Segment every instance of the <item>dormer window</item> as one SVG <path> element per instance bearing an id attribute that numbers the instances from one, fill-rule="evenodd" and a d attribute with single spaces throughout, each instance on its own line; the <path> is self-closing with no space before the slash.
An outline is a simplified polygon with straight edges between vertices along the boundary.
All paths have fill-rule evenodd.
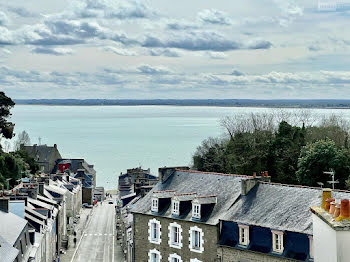
<path id="1" fill-rule="evenodd" d="M 279 254 L 283 253 L 284 249 L 283 237 L 283 233 L 282 231 L 278 231 L 272 230 L 272 244 L 273 252 L 279 253 Z"/>
<path id="2" fill-rule="evenodd" d="M 238 225 L 239 229 L 239 245 L 246 246 L 250 245 L 249 244 L 249 226 L 245 225 L 238 224 L 240 225 Z"/>
<path id="3" fill-rule="evenodd" d="M 151 209 L 152 212 L 158 212 L 158 205 L 159 207 L 158 202 L 159 202 L 158 198 L 152 198 L 152 202 Z"/>
<path id="4" fill-rule="evenodd" d="M 195 218 L 200 219 L 201 217 L 201 208 L 200 204 L 193 204 L 192 211 L 192 217 Z"/>
<path id="5" fill-rule="evenodd" d="M 172 214 L 177 215 L 179 215 L 179 212 L 180 202 L 176 200 L 173 200 L 172 203 Z"/>

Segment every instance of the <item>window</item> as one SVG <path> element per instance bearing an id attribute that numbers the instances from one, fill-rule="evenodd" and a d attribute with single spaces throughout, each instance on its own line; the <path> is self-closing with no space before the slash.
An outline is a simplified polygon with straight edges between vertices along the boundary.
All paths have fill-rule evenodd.
<path id="1" fill-rule="evenodd" d="M 192 216 L 193 218 L 197 218 L 199 219 L 201 218 L 200 209 L 200 204 L 193 204 L 193 211 Z"/>
<path id="2" fill-rule="evenodd" d="M 181 249 L 182 247 L 182 230 L 181 225 L 180 225 L 175 222 L 170 224 L 168 228 L 169 232 L 168 238 L 169 236 L 169 240 L 168 243 L 170 247 Z"/>
<path id="3" fill-rule="evenodd" d="M 182 262 L 182 260 L 180 256 L 174 253 L 175 254 L 171 254 L 168 259 L 169 262 Z"/>
<path id="4" fill-rule="evenodd" d="M 151 209 L 152 212 L 158 212 L 158 198 L 152 198 L 152 202 Z"/>
<path id="5" fill-rule="evenodd" d="M 201 253 L 204 251 L 204 234 L 202 230 L 196 226 L 192 227 L 191 227 L 189 231 L 190 236 L 189 239 L 190 244 L 189 245 L 190 250 L 194 252 Z"/>
<path id="6" fill-rule="evenodd" d="M 173 200 L 172 203 L 172 214 L 177 215 L 181 214 L 179 212 L 179 205 L 180 205 L 179 201 Z"/>
<path id="7" fill-rule="evenodd" d="M 309 236 L 309 255 L 312 260 L 314 258 L 313 251 L 313 236 Z"/>
<path id="8" fill-rule="evenodd" d="M 149 260 L 147 261 L 152 262 L 161 262 L 161 255 L 159 251 L 155 249 L 151 250 L 148 252 Z"/>
<path id="9" fill-rule="evenodd" d="M 283 232 L 279 231 L 272 231 L 273 237 L 272 241 L 273 241 L 272 245 L 273 247 L 273 251 L 278 253 L 282 253 L 284 249 L 283 242 Z"/>
<path id="10" fill-rule="evenodd" d="M 242 245 L 247 246 L 249 243 L 249 226 L 245 225 L 240 225 L 240 224 L 238 225 L 239 229 L 239 244 Z"/>
<path id="11" fill-rule="evenodd" d="M 161 243 L 161 226 L 160 221 L 159 221 L 155 219 L 150 219 L 148 223 L 148 235 L 149 235 L 148 239 L 150 243 L 159 244 Z"/>

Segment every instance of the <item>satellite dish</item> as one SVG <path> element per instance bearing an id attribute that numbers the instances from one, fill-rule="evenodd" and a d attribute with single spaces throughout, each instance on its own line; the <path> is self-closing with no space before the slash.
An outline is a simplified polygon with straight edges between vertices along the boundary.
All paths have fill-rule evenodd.
<path id="1" fill-rule="evenodd" d="M 317 182 L 318 185 L 322 188 L 324 185 L 325 184 L 321 182 Z"/>

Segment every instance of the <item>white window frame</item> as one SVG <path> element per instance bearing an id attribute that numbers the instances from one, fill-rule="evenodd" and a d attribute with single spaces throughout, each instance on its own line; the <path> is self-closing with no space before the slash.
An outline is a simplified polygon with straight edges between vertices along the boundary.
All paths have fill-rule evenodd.
<path id="1" fill-rule="evenodd" d="M 171 254 L 170 253 L 168 260 L 170 262 L 174 262 L 173 259 L 177 259 L 177 261 L 175 262 L 183 262 L 181 258 L 181 256 L 180 256 L 175 253 Z"/>
<path id="2" fill-rule="evenodd" d="M 239 230 L 239 245 L 246 246 L 248 246 L 250 242 L 249 233 L 249 227 L 248 225 L 238 224 Z"/>
<path id="3" fill-rule="evenodd" d="M 176 200 L 172 200 L 172 214 L 176 215 L 180 215 L 180 201 Z"/>
<path id="4" fill-rule="evenodd" d="M 182 229 L 181 225 L 175 222 L 171 223 L 170 223 L 168 227 L 168 242 L 169 246 L 175 248 L 180 249 L 183 247 L 182 240 Z M 173 241 L 174 231 L 176 228 L 178 231 L 178 243 L 177 243 Z"/>
<path id="5" fill-rule="evenodd" d="M 200 219 L 201 217 L 201 205 L 197 203 L 193 203 L 192 208 L 192 217 L 195 218 Z"/>
<path id="6" fill-rule="evenodd" d="M 158 212 L 159 204 L 159 199 L 157 198 L 152 198 L 151 209 L 152 212 Z"/>
<path id="7" fill-rule="evenodd" d="M 202 229 L 196 226 L 192 227 L 190 227 L 189 234 L 189 249 L 193 252 L 199 253 L 203 253 L 204 249 L 204 234 Z M 199 232 L 200 236 L 199 241 L 199 248 L 195 248 L 194 245 L 193 240 L 194 242 L 194 235 L 193 235 L 195 231 Z"/>
<path id="8" fill-rule="evenodd" d="M 150 243 L 157 244 L 161 244 L 161 222 L 154 218 L 152 219 L 150 219 L 148 223 L 148 239 Z M 154 225 L 157 225 L 157 234 L 158 238 L 155 239 L 153 236 L 154 230 Z"/>
<path id="9" fill-rule="evenodd" d="M 201 261 L 196 258 L 194 259 L 190 259 L 190 262 L 203 262 Z"/>
<path id="10" fill-rule="evenodd" d="M 161 262 L 162 257 L 159 251 L 155 249 L 153 249 L 149 251 L 148 254 L 148 258 L 149 256 L 148 262 L 154 262 L 154 260 L 152 260 L 152 256 L 155 255 L 159 256 L 158 257 L 157 262 Z"/>
<path id="11" fill-rule="evenodd" d="M 309 255 L 311 259 L 314 259 L 314 256 L 313 249 L 314 251 L 313 246 L 313 236 L 309 236 Z"/>
<path id="12" fill-rule="evenodd" d="M 284 241 L 283 237 L 284 233 L 282 231 L 278 231 L 272 230 L 272 246 L 273 252 L 281 254 L 284 250 Z"/>

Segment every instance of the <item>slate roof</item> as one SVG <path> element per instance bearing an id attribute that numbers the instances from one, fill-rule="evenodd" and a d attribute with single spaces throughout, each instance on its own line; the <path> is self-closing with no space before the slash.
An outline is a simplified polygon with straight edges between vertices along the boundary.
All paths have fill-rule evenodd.
<path id="1" fill-rule="evenodd" d="M 320 205 L 322 197 L 322 191 L 318 188 L 314 188 L 294 186 L 285 185 L 270 183 L 258 182 L 260 183 L 245 196 L 242 195 L 238 200 L 228 211 L 222 220 L 230 221 L 269 228 L 279 230 L 284 230 L 308 234 L 312 235 L 312 218 L 310 208 L 311 206 Z"/>
<path id="2" fill-rule="evenodd" d="M 45 162 L 49 161 L 53 158 L 55 157 L 56 151 L 57 153 L 59 158 L 61 157 L 58 151 L 54 146 L 40 145 L 36 145 L 32 146 L 24 146 L 24 150 L 37 161 L 40 162 Z"/>
<path id="3" fill-rule="evenodd" d="M 174 190 L 178 193 L 191 193 L 196 192 L 198 196 L 216 195 L 218 200 L 210 215 L 206 220 L 205 223 L 215 225 L 219 222 L 219 219 L 223 218 L 231 206 L 240 195 L 241 191 L 241 184 L 240 182 L 244 176 L 227 175 L 214 173 L 205 173 L 193 171 L 177 170 L 173 175 L 169 177 L 165 183 L 160 182 L 143 198 L 138 201 L 131 210 L 134 213 L 139 213 L 151 215 L 155 215 L 151 211 L 151 203 L 152 195 L 154 191 Z M 170 208 L 161 216 L 166 217 L 173 218 L 171 214 L 171 209 Z M 192 215 L 190 211 L 185 217 L 182 217 L 183 220 L 192 221 Z"/>
<path id="4" fill-rule="evenodd" d="M 1 220 L 0 227 L 0 236 L 2 237 L 12 246 L 15 244 L 18 238 L 21 234 L 27 224 L 26 220 L 12 213 L 8 213 L 1 211 L 0 212 L 0 222 Z"/>
<path id="5" fill-rule="evenodd" d="M 19 252 L 19 250 L 18 250 L 12 246 L 0 235 L 0 257 L 2 262 L 14 262 Z"/>

